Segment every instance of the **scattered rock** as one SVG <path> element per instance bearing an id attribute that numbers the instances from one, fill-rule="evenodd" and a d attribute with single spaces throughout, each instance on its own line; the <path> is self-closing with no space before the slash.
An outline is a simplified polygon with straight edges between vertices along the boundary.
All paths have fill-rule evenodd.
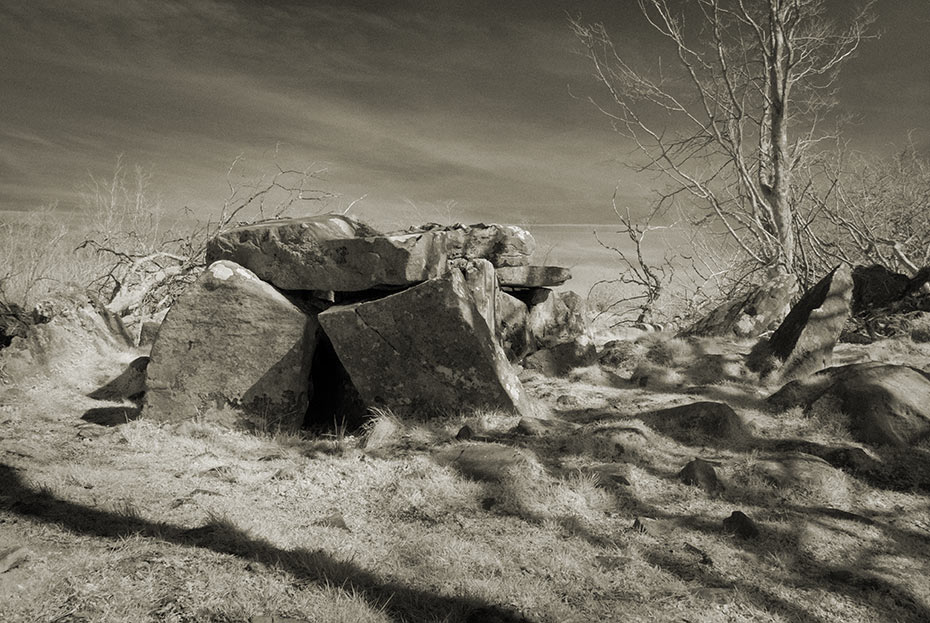
<path id="1" fill-rule="evenodd" d="M 517 434 L 529 436 L 544 436 L 549 434 L 563 432 L 576 429 L 577 425 L 562 420 L 550 419 L 544 419 L 532 417 L 523 417 L 518 423 L 512 432 Z"/>
<path id="2" fill-rule="evenodd" d="M 615 340 L 605 343 L 598 355 L 598 360 L 601 365 L 616 367 L 623 367 L 632 366 L 636 364 L 638 360 L 644 356 L 646 352 L 646 346 L 639 342 L 628 340 Z"/>
<path id="3" fill-rule="evenodd" d="M 463 425 L 459 430 L 455 436 L 455 439 L 459 441 L 464 441 L 472 439 L 475 435 L 473 429 L 467 425 Z"/>
<path id="4" fill-rule="evenodd" d="M 758 538 L 760 532 L 757 526 L 753 520 L 741 511 L 732 511 L 731 515 L 723 520 L 723 527 L 725 531 L 745 539 L 753 539 Z"/>
<path id="5" fill-rule="evenodd" d="M 435 279 L 381 299 L 344 306 L 335 306 L 320 314 L 318 318 L 359 393 L 368 406 L 429 413 L 456 412 L 467 409 L 499 408 L 531 415 L 533 408 L 516 375 L 486 324 L 480 317 L 459 271 L 452 271 L 447 277 Z"/>
<path id="6" fill-rule="evenodd" d="M 842 412 L 849 417 L 853 435 L 860 441 L 871 444 L 903 446 L 913 444 L 930 435 L 930 374 L 913 367 L 875 362 L 868 362 L 828 368 L 806 379 L 791 381 L 770 397 L 767 402 L 780 409 L 798 406 L 808 408 L 822 398 L 835 398 Z"/>
<path id="7" fill-rule="evenodd" d="M 676 531 L 677 525 L 670 520 L 658 519 L 643 517 L 637 517 L 634 521 L 632 528 L 636 531 L 644 533 L 654 537 L 659 537 L 668 535 Z"/>
<path id="8" fill-rule="evenodd" d="M 523 366 L 527 369 L 536 370 L 549 377 L 563 377 L 575 368 L 588 366 L 594 364 L 597 358 L 595 345 L 584 335 L 567 342 L 562 343 L 534 352 L 525 358 Z"/>
<path id="9" fill-rule="evenodd" d="M 498 280 L 501 286 L 508 287 L 534 288 L 558 286 L 563 284 L 571 278 L 571 271 L 566 268 L 551 266 L 513 266 L 511 267 L 501 267 L 496 270 Z"/>
<path id="10" fill-rule="evenodd" d="M 221 418 L 224 424 L 247 424 L 294 430 L 302 425 L 309 401 L 310 366 L 315 346 L 317 323 L 271 286 L 257 278 L 251 271 L 229 261 L 219 261 L 211 265 L 181 296 L 168 313 L 152 351 L 148 368 L 143 416 L 160 421 L 188 420 L 200 417 Z M 238 421 L 226 422 L 230 416 Z"/>
<path id="11" fill-rule="evenodd" d="M 511 608 L 506 608 L 498 606 L 483 606 L 472 610 L 466 616 L 465 623 L 532 623 L 517 611 Z"/>
<path id="12" fill-rule="evenodd" d="M 678 336 L 718 336 L 744 338 L 749 337 L 757 337 L 777 326 L 791 310 L 791 300 L 797 290 L 797 279 L 792 275 L 777 275 L 763 285 L 753 287 L 735 300 L 725 302 L 698 321 L 680 332 Z"/>
<path id="13" fill-rule="evenodd" d="M 647 420 L 658 430 L 668 434 L 697 435 L 722 441 L 726 440 L 735 441 L 744 440 L 750 434 L 742 418 L 728 404 L 712 401 L 700 401 L 664 409 L 653 413 Z"/>
<path id="14" fill-rule="evenodd" d="M 351 532 L 350 528 L 348 526 L 342 513 L 335 512 L 313 522 L 314 525 L 339 529 Z"/>
<path id="15" fill-rule="evenodd" d="M 563 394 L 557 397 L 556 402 L 557 406 L 564 408 L 572 408 L 580 406 L 582 403 L 581 399 L 577 396 L 569 394 Z"/>
<path id="16" fill-rule="evenodd" d="M 697 486 L 712 496 L 724 491 L 724 487 L 718 478 L 716 472 L 712 463 L 701 459 L 694 459 L 685 465 L 683 469 L 678 472 L 677 476 L 684 484 Z"/>
<path id="17" fill-rule="evenodd" d="M 0 551 L 0 574 L 5 573 L 13 569 L 22 565 L 30 559 L 33 554 L 26 547 L 20 546 L 16 546 L 5 550 Z"/>
<path id="18" fill-rule="evenodd" d="M 758 342 L 747 358 L 747 367 L 764 377 L 777 372 L 781 379 L 788 380 L 815 372 L 828 366 L 832 360 L 832 353 L 850 313 L 850 301 L 852 293 L 852 278 L 848 267 L 840 266 L 832 271 L 813 287 L 806 292 L 771 336 Z"/>

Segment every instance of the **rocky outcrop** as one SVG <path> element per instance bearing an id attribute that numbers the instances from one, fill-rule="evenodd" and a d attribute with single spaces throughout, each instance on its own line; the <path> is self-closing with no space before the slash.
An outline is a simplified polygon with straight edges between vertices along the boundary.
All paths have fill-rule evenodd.
<path id="1" fill-rule="evenodd" d="M 797 290 L 797 279 L 792 275 L 779 275 L 760 286 L 754 287 L 735 300 L 723 303 L 697 322 L 681 331 L 678 336 L 719 336 L 745 338 L 750 337 L 757 337 L 768 331 L 776 328 L 791 310 L 791 300 Z"/>
<path id="2" fill-rule="evenodd" d="M 173 421 L 203 417 L 219 419 L 224 423 L 256 425 L 294 430 L 302 425 L 310 395 L 310 366 L 314 351 L 317 322 L 298 308 L 277 290 L 250 271 L 232 262 L 219 261 L 212 264 L 182 295 L 169 311 L 153 347 L 147 371 L 146 392 L 143 415 L 159 421 Z M 238 418 L 240 413 L 244 421 L 225 422 L 227 417 Z M 237 413 L 230 416 L 230 406 Z"/>
<path id="3" fill-rule="evenodd" d="M 398 293 L 377 300 L 330 308 L 319 315 L 319 321 L 365 402 L 373 406 L 425 413 L 447 413 L 476 408 L 499 408 L 529 414 L 533 411 L 520 383 L 489 328 L 482 318 L 460 272 L 452 271 L 448 276 L 431 280 Z"/>
<path id="4" fill-rule="evenodd" d="M 858 440 L 869 444 L 901 446 L 915 444 L 930 435 L 930 374 L 909 366 L 870 362 L 829 368 L 818 373 L 807 379 L 791 381 L 769 398 L 769 403 L 782 410 L 796 406 L 809 408 L 819 400 L 832 400 L 849 420 L 851 431 Z"/>
<path id="5" fill-rule="evenodd" d="M 777 372 L 780 378 L 785 380 L 806 375 L 829 366 L 832 359 L 832 353 L 850 313 L 850 302 L 852 294 L 852 277 L 848 267 L 842 266 L 836 268 L 806 292 L 771 336 L 758 342 L 747 359 L 747 367 L 764 377 Z"/>
<path id="6" fill-rule="evenodd" d="M 282 427 L 323 426 L 332 421 L 352 427 L 360 424 L 367 409 L 379 407 L 430 414 L 479 408 L 494 408 L 530 415 L 534 410 L 510 364 L 537 350 L 568 351 L 587 337 L 581 297 L 535 286 L 564 281 L 569 275 L 563 268 L 528 265 L 536 243 L 528 232 L 516 227 L 490 224 L 417 227 L 384 234 L 340 214 L 260 223 L 225 231 L 209 243 L 207 257 L 216 262 L 169 313 L 153 347 L 145 414 L 168 421 L 233 407 L 254 420 L 258 413 L 278 413 Z M 499 275 L 512 285 L 502 290 Z M 593 344 L 583 352 L 593 358 Z"/>

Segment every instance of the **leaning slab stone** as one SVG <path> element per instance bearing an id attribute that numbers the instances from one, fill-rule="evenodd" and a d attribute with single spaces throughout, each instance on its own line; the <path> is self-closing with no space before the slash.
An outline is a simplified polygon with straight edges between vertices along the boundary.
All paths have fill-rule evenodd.
<path id="1" fill-rule="evenodd" d="M 383 235 L 358 222 L 339 215 L 327 215 L 287 221 L 277 221 L 238 228 L 219 235 L 208 244 L 207 260 L 226 259 L 237 262 L 280 289 L 353 292 L 382 287 L 408 286 L 441 275 L 446 269 L 448 243 L 444 234 L 436 231 Z"/>
<path id="2" fill-rule="evenodd" d="M 489 328 L 494 329 L 497 325 L 497 314 L 498 292 L 497 281 L 494 268 L 490 261 L 481 258 L 468 260 L 462 259 L 450 261 L 450 266 L 460 269 L 465 279 L 466 285 L 471 293 L 479 312 L 486 322 Z"/>
<path id="3" fill-rule="evenodd" d="M 761 376 L 766 376 L 777 371 L 780 378 L 785 380 L 804 376 L 827 367 L 832 360 L 832 353 L 850 313 L 850 306 L 853 284 L 850 269 L 844 265 L 836 268 L 806 292 L 784 320 L 769 338 L 760 340 L 747 358 L 747 367 Z"/>
<path id="4" fill-rule="evenodd" d="M 370 406 L 425 413 L 458 412 L 464 409 L 499 408 L 532 415 L 531 405 L 515 373 L 476 307 L 460 271 L 453 270 L 447 276 L 431 280 L 398 293 L 377 300 L 333 307 L 319 315 L 319 321 L 364 401 Z"/>
<path id="5" fill-rule="evenodd" d="M 496 293 L 496 335 L 499 342 L 503 347 L 508 358 L 512 362 L 521 360 L 528 353 L 530 339 L 527 325 L 528 309 L 526 303 L 499 289 Z"/>
<path id="6" fill-rule="evenodd" d="M 496 270 L 498 280 L 501 286 L 508 287 L 517 287 L 532 288 L 562 285 L 571 278 L 571 269 L 554 266 L 534 266 L 509 266 L 501 267 Z"/>
<path id="7" fill-rule="evenodd" d="M 212 264 L 182 295 L 169 311 L 153 346 L 147 370 L 146 391 L 143 416 L 162 421 L 179 421 L 203 416 L 221 419 L 224 424 L 258 424 L 289 429 L 300 428 L 307 409 L 310 389 L 310 369 L 318 325 L 313 319 L 302 312 L 270 285 L 262 281 L 252 272 L 232 262 L 220 261 Z M 243 419 L 229 422 L 232 413 L 241 413 Z"/>

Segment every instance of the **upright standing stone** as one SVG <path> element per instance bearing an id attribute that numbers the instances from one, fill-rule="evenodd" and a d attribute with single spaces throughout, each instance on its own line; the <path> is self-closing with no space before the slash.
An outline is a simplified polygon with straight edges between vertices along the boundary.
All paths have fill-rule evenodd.
<path id="1" fill-rule="evenodd" d="M 457 412 L 467 409 L 500 408 L 530 415 L 532 407 L 519 381 L 487 324 L 480 315 L 460 271 L 454 270 L 447 275 L 377 300 L 330 308 L 319 315 L 319 321 L 364 401 L 370 406 L 431 414 Z"/>
<path id="2" fill-rule="evenodd" d="M 495 269 L 489 260 L 483 259 L 475 259 L 471 260 L 456 260 L 452 263 L 458 265 L 465 278 L 465 282 L 474 299 L 477 309 L 488 325 L 493 331 L 497 324 L 496 315 L 498 289 Z"/>
<path id="3" fill-rule="evenodd" d="M 168 313 L 153 346 L 147 372 L 144 416 L 161 421 L 187 420 L 203 416 L 224 419 L 224 423 L 240 424 L 247 423 L 290 429 L 300 428 L 307 409 L 310 386 L 310 370 L 318 324 L 270 285 L 257 278 L 254 273 L 232 262 L 219 261 L 212 264 L 181 296 Z M 226 422 L 232 411 L 242 413 L 231 417 L 236 421 Z"/>
<path id="4" fill-rule="evenodd" d="M 763 376 L 776 371 L 783 380 L 804 376 L 827 367 L 832 360 L 832 353 L 845 323 L 849 317 L 853 283 L 850 270 L 845 266 L 839 266 L 806 292 L 771 336 L 758 342 L 747 359 L 747 367 Z"/>
<path id="5" fill-rule="evenodd" d="M 797 290 L 797 279 L 792 275 L 777 275 L 762 285 L 750 288 L 747 292 L 735 299 L 726 301 L 695 323 L 679 332 L 679 336 L 718 336 L 743 338 L 748 337 L 756 337 L 777 327 L 790 311 L 792 298 Z"/>
<path id="6" fill-rule="evenodd" d="M 527 320 L 527 326 L 529 334 L 529 351 L 533 352 L 575 340 L 587 336 L 588 330 L 583 299 L 573 291 L 555 292 L 545 289 L 538 289 L 540 295 L 536 298 L 541 300 L 530 307 Z"/>

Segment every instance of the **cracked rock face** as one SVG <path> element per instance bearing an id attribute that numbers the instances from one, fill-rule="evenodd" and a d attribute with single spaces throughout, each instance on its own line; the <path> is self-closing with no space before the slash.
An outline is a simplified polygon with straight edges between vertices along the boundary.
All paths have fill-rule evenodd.
<path id="1" fill-rule="evenodd" d="M 478 408 L 499 408 L 527 415 L 532 414 L 533 408 L 515 373 L 478 310 L 460 271 L 454 270 L 447 275 L 377 300 L 330 308 L 319 315 L 319 321 L 364 401 L 369 405 L 430 414 L 446 413 Z"/>
<path id="2" fill-rule="evenodd" d="M 239 410 L 247 422 L 222 422 L 226 424 L 257 424 L 288 429 L 299 428 L 306 413 L 310 389 L 310 369 L 318 324 L 270 285 L 262 281 L 252 272 L 232 262 L 220 261 L 212 264 L 169 310 L 153 348 L 147 371 L 145 406 L 145 416 L 162 421 L 173 421 L 204 417 L 216 419 L 231 417 L 229 407 Z"/>

